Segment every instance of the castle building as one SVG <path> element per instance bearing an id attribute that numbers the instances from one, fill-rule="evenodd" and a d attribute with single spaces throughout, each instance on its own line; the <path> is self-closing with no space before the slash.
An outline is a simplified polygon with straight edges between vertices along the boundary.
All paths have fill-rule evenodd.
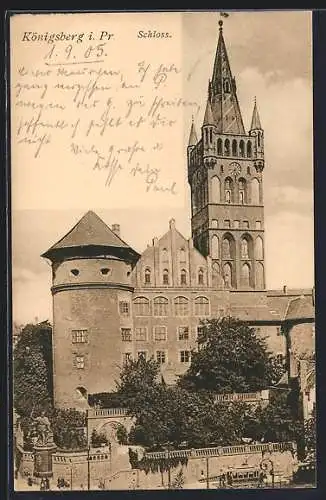
<path id="1" fill-rule="evenodd" d="M 93 212 L 86 213 L 67 235 L 42 255 L 52 262 L 54 395 L 56 406 L 86 408 L 88 394 L 113 391 L 123 363 L 130 358 L 153 357 L 161 364 L 163 376 L 167 383 L 173 383 L 188 367 L 205 319 L 230 315 L 245 321 L 267 338 L 270 349 L 280 361 L 286 363 L 290 377 L 296 377 L 301 356 L 314 350 L 314 295 L 312 290 L 266 290 L 265 273 L 263 176 L 265 166 L 263 130 L 255 101 L 250 130 L 246 134 L 237 96 L 235 79 L 232 75 L 220 20 L 219 35 L 212 77 L 209 83 L 205 114 L 199 138 L 192 122 L 187 152 L 188 177 L 191 193 L 191 221 L 192 237 L 188 240 L 178 231 L 174 219 L 170 220 L 168 231 L 160 239 L 155 238 L 141 255 L 120 238 L 120 226 L 116 223 L 110 228 Z"/>

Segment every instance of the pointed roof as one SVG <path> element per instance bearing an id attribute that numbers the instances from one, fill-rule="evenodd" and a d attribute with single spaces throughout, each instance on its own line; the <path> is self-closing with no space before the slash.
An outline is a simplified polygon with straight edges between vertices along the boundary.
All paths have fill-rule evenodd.
<path id="1" fill-rule="evenodd" d="M 208 99 L 207 101 L 205 113 L 204 118 L 203 125 L 214 125 L 215 122 L 213 116 L 210 100 Z"/>
<path id="2" fill-rule="evenodd" d="M 82 252 L 87 247 L 89 255 L 91 248 L 95 253 L 109 251 L 115 255 L 115 249 L 127 255 L 135 257 L 139 255 L 126 243 L 106 225 L 100 217 L 92 211 L 88 211 L 67 234 L 41 256 L 53 260 L 58 256 L 63 256 L 67 254 L 71 255 Z"/>
<path id="3" fill-rule="evenodd" d="M 194 146 L 196 145 L 198 141 L 195 127 L 193 119 L 192 122 L 191 126 L 189 139 L 188 144 L 188 146 Z"/>
<path id="4" fill-rule="evenodd" d="M 216 125 L 219 133 L 241 134 L 245 134 L 245 131 L 239 104 L 237 98 L 235 80 L 232 75 L 225 43 L 223 35 L 223 21 L 219 20 L 219 35 L 213 71 L 212 79 L 209 91 L 211 99 L 212 110 Z"/>
<path id="5" fill-rule="evenodd" d="M 255 99 L 253 112 L 251 124 L 250 130 L 255 130 L 257 129 L 262 130 L 260 119 L 257 106 L 256 99 Z"/>

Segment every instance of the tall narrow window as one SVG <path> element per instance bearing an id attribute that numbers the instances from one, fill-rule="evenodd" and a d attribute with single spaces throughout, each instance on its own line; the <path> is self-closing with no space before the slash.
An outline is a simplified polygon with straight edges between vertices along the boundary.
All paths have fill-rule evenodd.
<path id="1" fill-rule="evenodd" d="M 201 267 L 198 272 L 198 285 L 204 285 L 204 271 Z"/>
<path id="2" fill-rule="evenodd" d="M 230 143 L 229 139 L 226 139 L 224 143 L 224 152 L 225 156 L 229 156 L 230 154 Z"/>
<path id="3" fill-rule="evenodd" d="M 264 268 L 262 263 L 261 262 L 257 262 L 256 265 L 256 287 L 259 289 L 263 289 L 264 287 Z"/>
<path id="4" fill-rule="evenodd" d="M 246 156 L 245 155 L 245 148 L 244 141 L 242 140 L 240 140 L 239 147 L 239 155 L 242 157 Z"/>
<path id="5" fill-rule="evenodd" d="M 223 241 L 223 249 L 222 247 L 223 253 L 223 258 L 225 259 L 229 259 L 231 258 L 231 254 L 230 241 L 228 238 L 224 238 Z"/>
<path id="6" fill-rule="evenodd" d="M 186 261 L 186 253 L 185 248 L 181 248 L 179 252 L 180 261 L 181 263 L 185 263 Z"/>
<path id="7" fill-rule="evenodd" d="M 251 141 L 248 141 L 247 146 L 247 157 L 250 158 L 252 157 L 252 146 Z"/>
<path id="8" fill-rule="evenodd" d="M 185 269 L 182 269 L 180 275 L 180 284 L 182 285 L 186 285 L 187 283 L 187 273 Z"/>
<path id="9" fill-rule="evenodd" d="M 237 156 L 237 143 L 236 139 L 233 139 L 232 144 L 232 156 Z"/>
<path id="10" fill-rule="evenodd" d="M 220 201 L 220 181 L 218 177 L 217 176 L 213 176 L 211 180 L 211 198 L 213 203 L 219 203 Z"/>
<path id="11" fill-rule="evenodd" d="M 249 287 L 250 283 L 250 268 L 248 264 L 246 263 L 244 264 L 243 265 L 241 271 L 241 279 L 242 283 L 241 283 L 243 287 Z"/>
<path id="12" fill-rule="evenodd" d="M 260 201 L 259 186 L 259 182 L 257 178 L 254 178 L 251 183 L 251 196 L 252 204 L 255 205 L 259 205 Z"/>
<path id="13" fill-rule="evenodd" d="M 212 139 L 213 141 L 212 136 L 212 130 L 210 127 L 209 132 L 209 139 L 210 143 L 212 143 Z"/>
<path id="14" fill-rule="evenodd" d="M 219 259 L 219 241 L 217 235 L 213 235 L 212 238 L 211 242 L 212 246 L 212 258 L 215 259 Z"/>
<path id="15" fill-rule="evenodd" d="M 169 259 L 168 252 L 167 248 L 163 248 L 162 251 L 161 256 L 162 262 L 169 262 Z"/>
<path id="16" fill-rule="evenodd" d="M 238 183 L 239 189 L 239 203 L 241 204 L 245 204 L 246 202 L 246 183 L 245 179 L 241 178 Z"/>
<path id="17" fill-rule="evenodd" d="M 167 269 L 164 269 L 163 272 L 163 285 L 169 285 L 169 273 Z"/>
<path id="18" fill-rule="evenodd" d="M 249 253 L 248 242 L 246 238 L 243 238 L 241 241 L 241 258 L 246 259 L 250 258 L 249 257 Z"/>
<path id="19" fill-rule="evenodd" d="M 259 235 L 256 239 L 255 244 L 255 256 L 257 260 L 262 260 L 263 258 L 263 241 L 261 237 Z"/>
<path id="20" fill-rule="evenodd" d="M 144 275 L 144 279 L 145 285 L 147 285 L 151 284 L 151 272 L 150 268 L 146 268 L 145 271 Z"/>
<path id="21" fill-rule="evenodd" d="M 225 180 L 224 184 L 225 198 L 225 202 L 227 203 L 231 203 L 233 200 L 233 182 L 231 178 L 227 177 Z"/>
<path id="22" fill-rule="evenodd" d="M 223 151 L 222 150 L 222 140 L 220 137 L 217 141 L 217 154 L 220 156 L 222 156 Z"/>

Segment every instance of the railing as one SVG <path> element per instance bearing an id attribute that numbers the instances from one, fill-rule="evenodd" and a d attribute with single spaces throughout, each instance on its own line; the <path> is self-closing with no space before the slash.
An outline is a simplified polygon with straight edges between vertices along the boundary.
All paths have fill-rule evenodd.
<path id="1" fill-rule="evenodd" d="M 215 397 L 216 401 L 220 402 L 229 401 L 259 401 L 263 398 L 261 392 L 255 392 L 253 393 L 239 393 L 221 394 L 217 394 Z"/>
<path id="2" fill-rule="evenodd" d="M 294 443 L 290 442 L 283 442 L 281 443 L 266 443 L 249 445 L 245 445 L 221 447 L 204 448 L 196 449 L 178 450 L 158 452 L 149 452 L 144 454 L 145 458 L 157 459 L 179 457 L 197 458 L 219 456 L 234 455 L 243 454 L 260 453 L 264 451 L 269 451 L 273 452 L 282 451 L 290 449 L 295 449 Z"/>
<path id="3" fill-rule="evenodd" d="M 88 419 L 89 418 L 93 418 L 112 417 L 127 416 L 128 412 L 128 408 L 103 408 L 99 409 L 91 409 L 87 410 Z"/>

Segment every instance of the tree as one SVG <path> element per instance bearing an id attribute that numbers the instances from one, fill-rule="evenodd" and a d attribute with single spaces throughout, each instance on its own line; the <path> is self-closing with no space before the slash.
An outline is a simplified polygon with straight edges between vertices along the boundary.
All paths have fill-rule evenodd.
<path id="1" fill-rule="evenodd" d="M 108 439 L 104 432 L 97 433 L 96 429 L 93 429 L 91 436 L 91 443 L 93 447 L 100 447 L 103 445 L 108 445 Z"/>
<path id="2" fill-rule="evenodd" d="M 124 425 L 120 424 L 118 424 L 116 432 L 116 436 L 119 444 L 124 445 L 126 445 L 128 442 L 128 434 L 127 430 Z"/>
<path id="3" fill-rule="evenodd" d="M 253 392 L 263 389 L 276 382 L 275 367 L 267 348 L 265 340 L 256 335 L 254 328 L 249 327 L 246 323 L 230 317 L 225 317 L 220 320 L 216 319 L 207 320 L 203 326 L 203 338 L 199 345 L 199 352 L 193 352 L 191 365 L 185 375 L 180 378 L 179 385 L 189 390 L 209 390 L 220 393 L 243 392 Z"/>
<path id="4" fill-rule="evenodd" d="M 32 411 L 37 412 L 44 410 L 48 411 L 52 405 L 52 399 L 53 395 L 52 391 L 53 383 L 52 360 L 52 327 L 47 321 L 36 325 L 28 324 L 22 329 L 20 337 L 14 350 L 13 368 L 14 374 L 14 407 L 18 414 L 25 419 L 31 416 Z"/>
<path id="5" fill-rule="evenodd" d="M 304 430 L 306 450 L 306 457 L 310 459 L 315 460 L 316 456 L 316 411 L 315 407 L 314 407 L 310 418 L 306 420 L 306 421 L 304 425 Z"/>
<path id="6" fill-rule="evenodd" d="M 288 393 L 283 392 L 275 393 L 268 405 L 264 407 L 259 405 L 250 412 L 245 419 L 244 434 L 246 437 L 250 437 L 255 440 L 259 440 L 277 442 L 298 440 L 303 432 L 302 421 L 298 418 L 294 418 Z"/>
<path id="7" fill-rule="evenodd" d="M 155 387 L 159 382 L 159 364 L 152 358 L 148 360 L 142 357 L 137 360 L 130 360 L 125 363 L 121 372 L 119 381 L 116 381 L 117 389 L 117 394 L 121 396 L 126 400 L 131 401 L 137 397 L 140 392 L 150 387 Z"/>
<path id="8" fill-rule="evenodd" d="M 87 442 L 85 430 L 86 428 L 86 413 L 73 409 L 55 409 L 50 417 L 54 437 L 54 441 L 59 448 L 64 449 L 82 449 L 87 446 Z"/>

